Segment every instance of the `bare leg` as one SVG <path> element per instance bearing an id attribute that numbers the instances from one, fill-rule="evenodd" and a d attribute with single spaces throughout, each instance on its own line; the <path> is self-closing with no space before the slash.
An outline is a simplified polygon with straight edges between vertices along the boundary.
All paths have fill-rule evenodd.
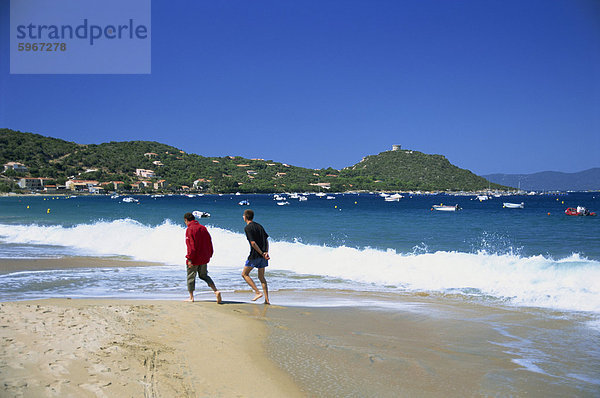
<path id="1" fill-rule="evenodd" d="M 261 283 L 265 299 L 264 303 L 266 304 L 270 304 L 268 294 L 268 287 L 267 282 L 265 276 L 265 268 L 259 268 L 258 271 L 258 277 Z"/>
<path id="2" fill-rule="evenodd" d="M 189 298 L 183 301 L 186 302 L 194 302 L 194 298 L 193 291 L 190 291 L 189 294 Z"/>
<path id="3" fill-rule="evenodd" d="M 214 283 L 209 284 L 207 285 L 212 289 L 215 294 L 217 303 L 220 304 L 221 304 L 222 300 L 222 296 L 220 292 L 216 287 Z"/>
<path id="4" fill-rule="evenodd" d="M 255 293 L 255 297 L 251 300 L 253 301 L 257 301 L 256 300 L 263 296 L 263 294 L 259 291 L 251 277 L 250 278 L 249 273 L 252 271 L 253 267 L 251 267 L 245 266 L 242 273 L 242 276 Z"/>

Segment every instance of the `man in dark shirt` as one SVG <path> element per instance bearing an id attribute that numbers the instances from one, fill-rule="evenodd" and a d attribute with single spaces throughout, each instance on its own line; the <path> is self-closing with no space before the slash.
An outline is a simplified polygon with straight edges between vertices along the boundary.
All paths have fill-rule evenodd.
<path id="1" fill-rule="evenodd" d="M 250 244 L 250 253 L 243 269 L 242 276 L 255 293 L 255 297 L 251 301 L 255 301 L 264 296 L 264 304 L 270 304 L 268 294 L 268 289 L 267 282 L 265 278 L 265 269 L 268 265 L 269 256 L 268 251 L 269 247 L 268 242 L 268 235 L 261 225 L 253 221 L 254 213 L 251 209 L 244 210 L 243 218 L 247 225 L 244 229 L 247 238 Z M 249 275 L 253 268 L 258 268 L 258 277 L 262 286 L 263 293 L 260 292 L 253 280 Z"/>
<path id="2" fill-rule="evenodd" d="M 187 227 L 186 232 L 186 242 L 187 252 L 186 256 L 187 274 L 187 281 L 189 297 L 186 301 L 194 302 L 195 279 L 197 273 L 200 279 L 204 280 L 207 284 L 214 292 L 218 303 L 220 304 L 222 299 L 221 294 L 208 274 L 207 265 L 213 254 L 213 249 L 211 237 L 206 227 L 198 223 L 192 213 L 186 213 L 184 216 L 184 221 Z"/>

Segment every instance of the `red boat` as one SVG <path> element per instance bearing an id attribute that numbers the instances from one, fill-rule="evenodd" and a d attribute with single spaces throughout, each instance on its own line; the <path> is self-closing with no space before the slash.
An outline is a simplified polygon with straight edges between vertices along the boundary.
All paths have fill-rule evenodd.
<path id="1" fill-rule="evenodd" d="M 596 216 L 596 212 L 591 212 L 585 208 L 583 207 L 580 207 L 576 208 L 567 208 L 564 213 L 570 216 Z"/>

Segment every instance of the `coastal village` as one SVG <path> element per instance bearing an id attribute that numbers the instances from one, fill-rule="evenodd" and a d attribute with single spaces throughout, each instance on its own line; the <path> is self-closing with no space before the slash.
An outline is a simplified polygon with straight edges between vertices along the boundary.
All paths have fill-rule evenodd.
<path id="1" fill-rule="evenodd" d="M 20 176 L 13 179 L 17 186 L 25 193 L 52 194 L 108 194 L 116 192 L 143 193 L 164 192 L 168 190 L 172 192 L 203 192 L 205 183 L 210 183 L 211 179 L 201 178 L 194 180 L 191 186 L 183 185 L 174 187 L 161 178 L 155 170 L 137 168 L 131 177 L 134 182 L 114 181 L 103 181 L 79 179 L 73 175 L 62 185 L 55 183 L 55 179 L 43 177 Z M 11 170 L 21 175 L 26 175 L 29 170 L 26 164 L 14 161 L 3 164 L 4 172 Z M 314 183 L 310 185 L 327 190 L 331 188 L 331 183 Z M 249 179 L 254 179 L 258 171 L 247 169 L 246 173 Z M 159 156 L 155 152 L 148 152 L 143 155 L 151 160 Z M 158 168 L 165 165 L 160 161 L 155 159 L 152 163 Z M 274 175 L 279 178 L 287 176 L 285 172 L 278 172 Z M 251 164 L 236 164 L 241 168 L 250 168 Z M 87 173 L 98 171 L 97 169 L 87 169 Z M 267 166 L 277 166 L 277 163 L 266 163 Z M 250 160 L 266 162 L 265 160 L 256 158 Z M 326 177 L 338 177 L 334 174 L 327 174 Z M 292 166 L 283 163 L 284 168 Z M 233 160 L 237 158 L 233 156 L 227 157 Z M 219 163 L 218 159 L 211 162 Z M 243 182 L 238 182 L 238 185 L 243 185 Z"/>

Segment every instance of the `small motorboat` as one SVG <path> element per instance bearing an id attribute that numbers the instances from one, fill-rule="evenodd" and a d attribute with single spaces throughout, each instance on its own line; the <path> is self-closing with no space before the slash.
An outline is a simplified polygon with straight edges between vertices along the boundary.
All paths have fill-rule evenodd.
<path id="1" fill-rule="evenodd" d="M 458 204 L 456 205 L 445 205 L 441 204 L 439 205 L 433 205 L 432 210 L 440 211 L 444 211 L 448 212 L 460 210 L 461 209 Z"/>
<path id="2" fill-rule="evenodd" d="M 587 209 L 585 207 L 579 206 L 576 208 L 567 208 L 564 213 L 570 216 L 596 216 L 596 212 L 591 212 Z"/>
<path id="3" fill-rule="evenodd" d="M 126 197 L 122 199 L 122 202 L 129 203 L 135 203 L 139 202 L 139 200 L 132 197 Z"/>
<path id="4" fill-rule="evenodd" d="M 205 212 L 196 210 L 191 213 L 197 218 L 207 218 L 211 216 L 210 213 Z"/>
<path id="5" fill-rule="evenodd" d="M 393 195 L 385 197 L 384 198 L 385 201 L 388 202 L 396 202 L 400 201 L 401 197 L 402 198 L 404 197 L 400 194 L 393 194 Z"/>
<path id="6" fill-rule="evenodd" d="M 251 203 L 247 200 L 243 200 L 239 202 L 238 205 L 243 206 L 249 206 L 250 204 Z"/>
<path id="7" fill-rule="evenodd" d="M 518 203 L 520 204 L 514 203 L 505 202 L 504 204 L 503 202 L 503 208 L 509 208 L 516 209 L 518 208 L 523 209 L 524 207 L 524 202 Z"/>
<path id="8" fill-rule="evenodd" d="M 276 203 L 276 204 L 280 206 L 289 205 L 290 203 L 286 201 L 280 201 Z"/>

